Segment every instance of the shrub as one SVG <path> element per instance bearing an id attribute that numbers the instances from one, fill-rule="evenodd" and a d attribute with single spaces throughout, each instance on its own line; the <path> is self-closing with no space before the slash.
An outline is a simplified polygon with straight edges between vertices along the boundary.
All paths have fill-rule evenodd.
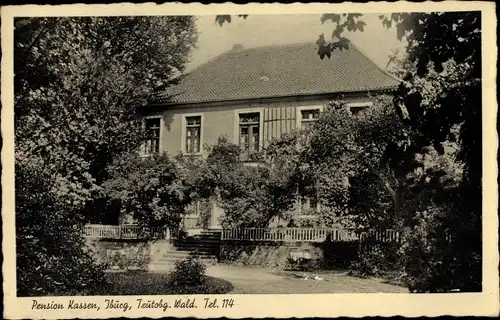
<path id="1" fill-rule="evenodd" d="M 354 261 L 351 265 L 351 270 L 357 273 L 362 276 L 380 276 L 384 274 L 388 269 L 388 261 L 386 255 L 383 250 L 380 244 L 370 245 L 365 244 L 361 243 L 360 248 L 358 252 L 358 259 Z"/>
<path id="2" fill-rule="evenodd" d="M 86 248 L 83 238 L 80 233 L 82 225 L 79 219 L 79 212 L 73 207 L 62 202 L 50 189 L 50 177 L 44 174 L 44 172 L 16 164 L 16 220 L 17 292 L 18 296 L 43 296 L 51 294 L 70 293 L 79 293 L 90 290 L 102 284 L 103 280 L 102 265 L 98 264 L 91 253 Z"/>
<path id="3" fill-rule="evenodd" d="M 452 289 L 459 289 L 465 291 L 481 291 L 481 281 L 474 281 L 481 270 L 474 270 L 481 266 L 481 257 L 472 251 L 467 252 L 466 248 L 472 241 L 461 234 L 467 235 L 467 228 L 460 233 L 447 226 L 445 217 L 452 216 L 445 209 L 433 207 L 416 215 L 416 224 L 412 227 L 407 228 L 403 234 L 402 245 L 400 253 L 403 259 L 404 273 L 403 280 L 411 292 L 446 292 Z M 447 235 L 454 235 L 451 239 Z"/>
<path id="4" fill-rule="evenodd" d="M 147 246 L 128 246 L 118 250 L 112 250 L 106 255 L 105 260 L 107 265 L 123 270 L 147 270 L 149 264 L 151 260 L 150 254 Z"/>
<path id="5" fill-rule="evenodd" d="M 201 262 L 191 257 L 183 260 L 176 261 L 174 270 L 171 275 L 172 275 L 171 281 L 176 284 L 187 285 L 198 285 L 202 284 L 204 279 L 206 270 L 206 266 Z"/>
<path id="6" fill-rule="evenodd" d="M 359 246 L 356 242 L 350 241 L 333 241 L 331 235 L 329 234 L 323 243 L 319 245 L 323 253 L 323 267 L 329 269 L 346 269 L 351 267 L 353 261 L 356 261 L 358 257 L 358 252 Z"/>

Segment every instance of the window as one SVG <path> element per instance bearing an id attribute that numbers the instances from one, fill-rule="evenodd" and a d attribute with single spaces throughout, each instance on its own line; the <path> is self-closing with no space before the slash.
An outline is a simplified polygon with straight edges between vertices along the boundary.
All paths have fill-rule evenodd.
<path id="1" fill-rule="evenodd" d="M 320 111 L 319 109 L 311 109 L 309 110 L 301 110 L 301 128 L 306 129 L 312 127 L 316 122 L 319 119 Z"/>
<path id="2" fill-rule="evenodd" d="M 361 111 L 365 110 L 366 107 L 350 107 L 350 111 L 352 115 L 360 115 L 361 113 Z"/>
<path id="3" fill-rule="evenodd" d="M 146 134 L 145 148 L 144 153 L 148 155 L 159 153 L 160 139 L 160 118 L 150 118 L 145 120 Z"/>
<path id="4" fill-rule="evenodd" d="M 296 124 L 297 128 L 307 129 L 313 126 L 318 120 L 323 109 L 323 105 L 314 105 L 312 106 L 301 106 L 297 107 L 296 118 Z"/>
<path id="5" fill-rule="evenodd" d="M 201 149 L 201 116 L 191 116 L 186 118 L 186 141 L 185 150 L 187 154 L 200 153 Z"/>
<path id="6" fill-rule="evenodd" d="M 260 113 L 247 113 L 243 114 L 239 114 L 239 145 L 242 150 L 249 152 L 258 151 L 260 146 Z"/>
<path id="7" fill-rule="evenodd" d="M 347 105 L 352 115 L 356 115 L 354 116 L 360 115 L 362 114 L 364 110 L 373 105 L 373 103 L 371 102 L 359 102 L 355 103 L 348 103 Z"/>
<path id="8" fill-rule="evenodd" d="M 303 197 L 300 197 L 300 207 L 299 209 L 301 214 L 305 214 L 312 211 L 315 212 L 319 212 L 320 210 L 320 205 L 317 197 L 315 196 L 308 197 L 304 196 L 301 196 Z"/>

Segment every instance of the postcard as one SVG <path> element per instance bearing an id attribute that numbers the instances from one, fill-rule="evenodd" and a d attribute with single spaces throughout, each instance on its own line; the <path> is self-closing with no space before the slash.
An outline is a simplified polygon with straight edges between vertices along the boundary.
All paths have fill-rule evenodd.
<path id="1" fill-rule="evenodd" d="M 448 2 L 336 4 L 132 4 L 33 6 L 6 6 L 1 9 L 2 69 L 2 192 L 4 317 L 10 319 L 148 317 L 197 317 L 204 318 L 380 316 L 498 315 L 500 309 L 499 280 L 496 105 L 496 27 L 495 4 L 490 2 Z"/>

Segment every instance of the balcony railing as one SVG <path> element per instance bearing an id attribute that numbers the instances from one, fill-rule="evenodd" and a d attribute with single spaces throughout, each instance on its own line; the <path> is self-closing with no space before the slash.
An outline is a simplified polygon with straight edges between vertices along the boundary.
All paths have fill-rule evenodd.
<path id="1" fill-rule="evenodd" d="M 171 233 L 169 229 L 165 227 L 156 227 L 150 228 L 137 225 L 107 225 L 89 224 L 84 227 L 83 233 L 84 237 L 92 238 L 111 239 L 136 239 L 157 238 L 170 239 Z"/>
<path id="2" fill-rule="evenodd" d="M 269 229 L 265 228 L 244 228 L 240 229 L 222 229 L 222 240 L 235 240 L 258 241 L 302 242 L 322 242 L 326 240 L 329 234 L 332 241 L 355 241 L 368 236 L 372 237 L 378 241 L 388 242 L 399 241 L 399 232 L 393 230 L 379 231 L 371 231 L 366 233 L 360 234 L 350 231 L 342 229 L 328 228 L 273 228 Z"/>

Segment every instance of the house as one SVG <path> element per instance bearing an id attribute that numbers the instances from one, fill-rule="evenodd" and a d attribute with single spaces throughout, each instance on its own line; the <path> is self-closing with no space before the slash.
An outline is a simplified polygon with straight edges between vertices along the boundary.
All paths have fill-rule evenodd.
<path id="1" fill-rule="evenodd" d="M 245 49 L 239 45 L 202 65 L 181 77 L 178 84 L 167 92 L 160 94 L 154 103 L 146 107 L 145 122 L 150 137 L 142 151 L 143 155 L 166 151 L 171 154 L 206 155 L 205 144 L 213 145 L 220 136 L 225 135 L 244 150 L 251 161 L 251 154 L 266 146 L 271 139 L 293 130 L 311 125 L 329 101 L 341 98 L 346 101 L 353 112 L 371 106 L 373 95 L 392 91 L 397 87 L 398 81 L 383 71 L 351 43 L 348 50 L 335 50 L 330 59 L 319 59 L 315 43 L 288 44 Z M 218 226 L 217 218 L 222 211 L 213 205 L 210 226 Z M 315 208 L 319 206 L 314 199 L 305 199 L 298 207 Z"/>

